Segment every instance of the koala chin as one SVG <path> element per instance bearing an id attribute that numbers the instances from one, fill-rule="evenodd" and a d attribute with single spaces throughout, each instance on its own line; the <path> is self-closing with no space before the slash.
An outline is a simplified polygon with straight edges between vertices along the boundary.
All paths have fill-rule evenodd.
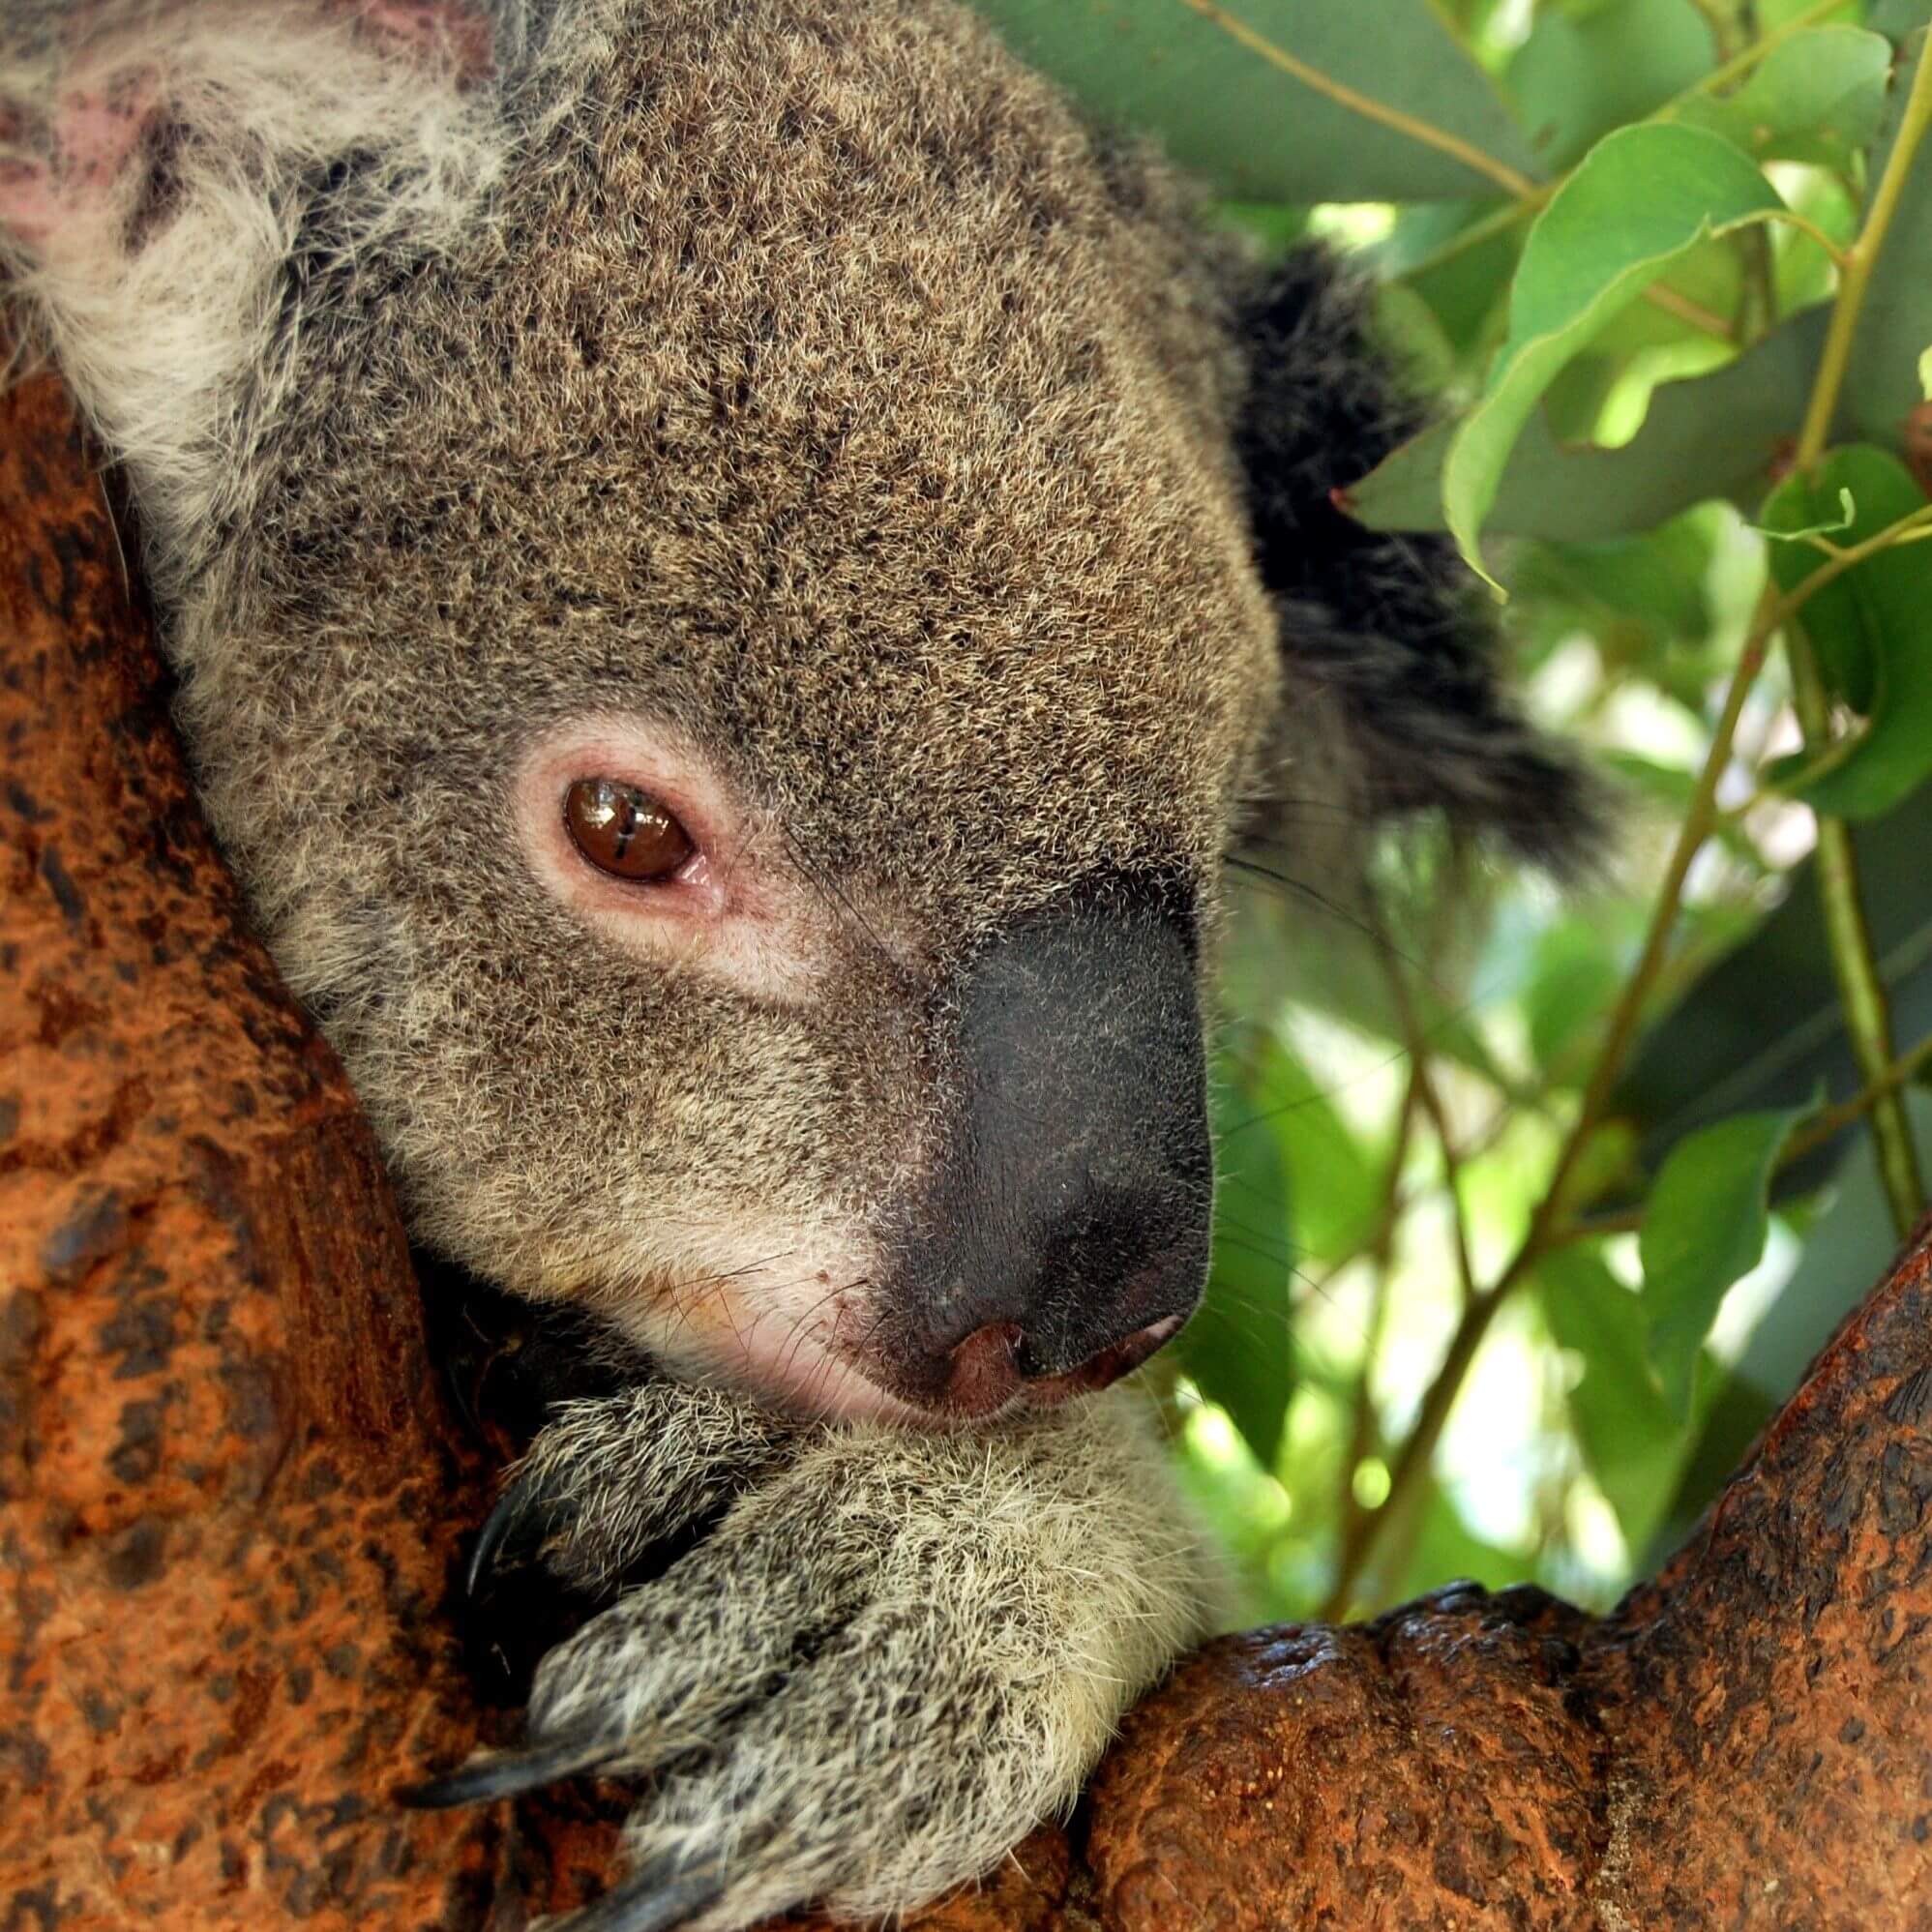
<path id="1" fill-rule="evenodd" d="M 1588 835 L 1588 788 L 1498 692 L 1481 619 L 1443 544 L 1355 527 L 1332 498 L 1419 424 L 1368 341 L 1362 292 L 1320 252 L 1263 271 L 1206 226 L 1198 194 L 1141 145 L 1095 130 L 949 0 L 12 0 L 0 21 L 0 252 L 11 321 L 64 372 L 128 480 L 202 800 L 278 964 L 342 1055 L 378 1134 L 415 1239 L 479 1282 L 597 1322 L 637 1367 L 621 1392 L 560 1405 L 509 1487 L 483 1552 L 617 1595 L 538 1670 L 524 1749 L 468 1764 L 416 1796 L 465 1802 L 589 1769 L 640 1776 L 624 1877 L 579 1926 L 730 1928 L 813 1898 L 856 1916 L 897 1913 L 989 1868 L 1036 1819 L 1071 1801 L 1117 1716 L 1212 1619 L 1213 1572 L 1125 1374 L 1177 1330 L 1202 1291 L 1212 1192 L 1202 1040 L 1229 857 L 1286 790 L 1359 823 L 1426 812 L 1560 866 Z M 639 1556 L 694 1530 L 695 1548 L 626 1589 Z"/>

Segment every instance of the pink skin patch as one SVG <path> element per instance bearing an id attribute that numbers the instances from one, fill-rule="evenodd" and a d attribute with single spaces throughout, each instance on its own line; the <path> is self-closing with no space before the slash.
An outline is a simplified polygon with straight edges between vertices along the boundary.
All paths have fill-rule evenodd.
<path id="1" fill-rule="evenodd" d="M 88 227 L 112 210 L 119 182 L 140 146 L 154 104 L 146 76 L 123 76 L 105 90 L 76 89 L 62 96 L 50 121 L 39 121 L 15 103 L 0 113 L 0 145 L 31 151 L 0 159 L 0 223 L 20 243 L 41 251 L 57 241 L 65 230 Z"/>
<path id="2" fill-rule="evenodd" d="M 0 101 L 0 227 L 15 242 L 39 253 L 53 249 L 70 234 L 77 241 L 118 215 L 119 189 L 154 114 L 164 109 L 153 70 L 118 66 L 111 32 L 91 42 L 89 10 L 77 5 L 63 23 L 74 69 L 52 101 Z M 402 59 L 469 84 L 494 71 L 490 23 L 477 9 L 449 0 L 322 0 L 322 11 L 354 20 L 376 42 Z M 161 22 L 188 10 L 178 3 L 142 17 L 141 33 L 150 45 Z M 259 11 L 264 35 L 273 35 L 279 14 L 312 11 L 264 2 Z"/>
<path id="3" fill-rule="evenodd" d="M 347 0 L 353 11 L 373 35 L 409 55 L 436 62 L 448 61 L 461 80 L 471 81 L 487 76 L 494 70 L 492 37 L 489 21 L 474 10 L 443 0 Z"/>

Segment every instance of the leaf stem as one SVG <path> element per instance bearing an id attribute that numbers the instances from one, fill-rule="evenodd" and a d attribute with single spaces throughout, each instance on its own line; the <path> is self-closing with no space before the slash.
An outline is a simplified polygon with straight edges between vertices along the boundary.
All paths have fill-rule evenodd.
<path id="1" fill-rule="evenodd" d="M 1882 1080 L 1893 1061 L 1888 996 L 1877 963 L 1863 903 L 1856 852 L 1849 825 L 1841 818 L 1822 815 L 1818 817 L 1815 872 L 1830 956 L 1847 1031 L 1858 1066 L 1868 1085 Z M 1886 1090 L 1875 1096 L 1869 1117 L 1882 1182 L 1896 1233 L 1902 1240 L 1920 1217 L 1926 1196 L 1909 1117 L 1897 1090 Z M 1830 707 L 1814 654 L 1796 622 L 1785 633 L 1794 680 L 1794 703 L 1809 748 L 1825 749 L 1830 734 Z"/>
<path id="2" fill-rule="evenodd" d="M 1814 242 L 1842 272 L 1849 264 L 1850 251 L 1834 239 L 1819 224 L 1796 210 L 1786 208 L 1769 211 L 1767 220 L 1793 228 Z M 1762 234 L 1763 230 L 1752 230 L 1751 233 Z"/>
<path id="3" fill-rule="evenodd" d="M 1893 1061 L 1850 1099 L 1824 1110 L 1793 1135 L 1779 1154 L 1779 1168 L 1794 1163 L 1871 1113 L 1887 1096 L 1894 1096 L 1921 1074 L 1932 1070 L 1932 1034 Z"/>
<path id="4" fill-rule="evenodd" d="M 1180 0 L 1240 45 L 1298 81 L 1348 109 L 1447 155 L 1498 185 L 1503 192 L 1519 198 L 1536 192 L 1537 184 L 1511 166 L 1453 134 L 1368 96 L 1291 54 L 1213 0 Z"/>
<path id="5" fill-rule="evenodd" d="M 1843 11 L 1847 0 L 1814 0 L 1812 4 L 1761 38 L 1755 40 L 1658 107 L 1650 118 L 1660 119 L 1674 115 L 1693 100 L 1712 93 L 1746 74 L 1781 44 L 1834 13 Z"/>

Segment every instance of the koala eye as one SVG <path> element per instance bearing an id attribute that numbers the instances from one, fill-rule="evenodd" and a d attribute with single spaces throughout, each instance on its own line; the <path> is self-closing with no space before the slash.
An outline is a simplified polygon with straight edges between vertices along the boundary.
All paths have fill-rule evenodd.
<path id="1" fill-rule="evenodd" d="M 646 792 L 631 785 L 607 778 L 575 780 L 564 796 L 563 813 L 566 827 L 576 847 L 592 866 L 615 877 L 643 883 L 669 880 L 692 856 L 697 847 L 680 822 Z"/>

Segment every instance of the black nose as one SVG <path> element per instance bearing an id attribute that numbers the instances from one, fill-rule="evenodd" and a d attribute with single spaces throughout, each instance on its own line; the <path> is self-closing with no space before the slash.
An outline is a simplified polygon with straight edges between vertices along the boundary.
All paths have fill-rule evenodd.
<path id="1" fill-rule="evenodd" d="M 954 1134 L 908 1254 L 903 1292 L 920 1299 L 924 1351 L 936 1385 L 929 1398 L 971 1413 L 995 1406 L 1021 1382 L 1047 1395 L 1099 1385 L 1136 1364 L 1176 1329 L 1198 1302 L 1206 1266 L 1212 1186 L 1202 1034 L 1191 930 L 1161 886 L 1113 877 L 1016 921 L 980 951 L 951 992 L 948 1062 L 957 1072 Z"/>

